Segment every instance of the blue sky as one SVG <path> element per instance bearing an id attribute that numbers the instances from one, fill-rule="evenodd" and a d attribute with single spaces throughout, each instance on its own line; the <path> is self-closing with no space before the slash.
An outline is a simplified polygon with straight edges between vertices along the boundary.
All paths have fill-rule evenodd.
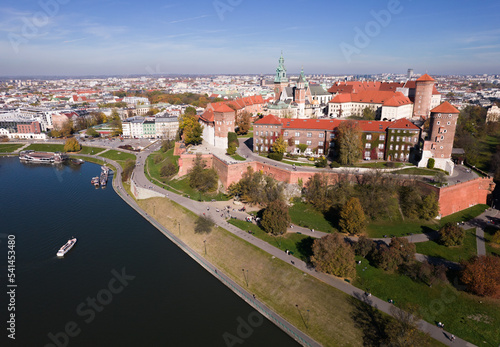
<path id="1" fill-rule="evenodd" d="M 349 73 L 362 74 L 387 72 L 404 73 L 411 67 L 416 73 L 445 74 L 500 73 L 500 3 L 495 0 L 472 1 L 390 0 L 325 1 L 313 0 L 263 1 L 259 0 L 147 1 L 83 0 L 41 0 L 37 1 L 3 0 L 0 5 L 0 75 L 86 75 L 178 73 L 208 74 L 221 73 L 274 73 L 281 50 L 289 73 L 297 73 L 303 65 L 306 74 L 320 73 L 337 74 Z"/>

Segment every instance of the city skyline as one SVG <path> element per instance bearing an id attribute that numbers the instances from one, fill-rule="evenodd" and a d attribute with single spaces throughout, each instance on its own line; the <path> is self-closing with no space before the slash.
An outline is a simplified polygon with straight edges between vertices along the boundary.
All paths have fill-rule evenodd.
<path id="1" fill-rule="evenodd" d="M 498 65 L 500 58 L 500 29 L 494 22 L 500 4 L 493 1 L 477 3 L 467 1 L 434 3 L 430 1 L 390 0 L 374 4 L 365 0 L 354 3 L 294 0 L 290 2 L 250 2 L 242 0 L 228 0 L 176 2 L 165 3 L 156 1 L 145 4 L 137 2 L 49 0 L 32 3 L 15 2 L 8 0 L 0 7 L 0 76 L 30 75 L 63 76 L 99 75 L 214 74 L 273 74 L 282 50 L 288 72 L 297 73 L 303 65 L 305 74 L 353 74 L 406 73 L 407 68 L 413 68 L 416 74 L 499 74 Z"/>

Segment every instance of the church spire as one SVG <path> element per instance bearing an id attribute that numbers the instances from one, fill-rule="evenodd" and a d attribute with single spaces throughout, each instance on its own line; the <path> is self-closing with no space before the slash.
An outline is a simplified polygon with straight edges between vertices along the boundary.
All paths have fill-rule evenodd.
<path id="1" fill-rule="evenodd" d="M 279 64 L 276 70 L 275 81 L 275 83 L 287 82 L 286 71 L 284 64 L 283 52 L 281 52 L 281 55 L 279 59 Z"/>

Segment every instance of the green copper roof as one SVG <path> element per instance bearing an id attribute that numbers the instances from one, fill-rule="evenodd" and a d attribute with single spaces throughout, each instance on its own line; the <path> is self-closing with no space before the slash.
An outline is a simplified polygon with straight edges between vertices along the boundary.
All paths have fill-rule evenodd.
<path id="1" fill-rule="evenodd" d="M 286 69 L 284 65 L 284 59 L 282 53 L 279 59 L 279 64 L 276 70 L 276 73 L 274 82 L 277 83 L 283 82 L 287 82 L 288 80 L 286 76 Z"/>

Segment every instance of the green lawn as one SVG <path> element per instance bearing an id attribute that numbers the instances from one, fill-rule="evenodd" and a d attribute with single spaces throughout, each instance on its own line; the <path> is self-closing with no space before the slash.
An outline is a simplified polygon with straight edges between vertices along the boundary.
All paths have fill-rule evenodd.
<path id="1" fill-rule="evenodd" d="M 256 224 L 236 219 L 230 219 L 229 223 L 245 231 L 252 231 L 253 235 L 284 251 L 288 250 L 296 257 L 307 262 L 312 253 L 311 249 L 314 239 L 306 235 L 294 233 L 288 233 L 282 236 L 277 236 L 269 235 Z"/>
<path id="2" fill-rule="evenodd" d="M 244 161 L 247 159 L 237 154 L 233 154 L 235 155 L 231 155 L 231 159 L 232 157 L 235 160 L 240 161 Z"/>
<path id="3" fill-rule="evenodd" d="M 356 257 L 363 262 L 357 266 L 357 278 L 353 283 L 358 287 L 371 293 L 382 300 L 394 300 L 396 306 L 406 303 L 417 304 L 424 319 L 431 324 L 435 324 L 440 321 L 445 324 L 446 330 L 458 336 L 479 346 L 497 346 L 500 342 L 500 301 L 481 297 L 477 297 L 458 290 L 451 284 L 435 284 L 431 287 L 423 283 L 414 281 L 406 276 L 398 274 L 391 274 L 370 265 L 367 260 Z"/>
<path id="4" fill-rule="evenodd" d="M 438 221 L 437 220 L 425 221 L 388 221 L 372 222 L 368 224 L 367 231 L 367 236 L 371 238 L 379 238 L 385 235 L 392 236 L 404 236 L 433 230 L 437 230 L 449 221 L 455 223 L 469 220 L 474 218 L 483 213 L 487 205 L 480 204 L 445 217 Z"/>
<path id="5" fill-rule="evenodd" d="M 188 196 L 193 200 L 206 201 L 210 201 L 214 199 L 218 201 L 228 201 L 229 197 L 223 193 L 211 192 L 202 193 L 194 188 L 190 187 L 189 183 L 189 179 L 186 175 L 183 179 L 171 180 L 166 183 L 174 189 Z"/>
<path id="6" fill-rule="evenodd" d="M 135 160 L 136 156 L 133 154 L 125 152 L 114 150 L 110 150 L 99 156 L 113 160 L 120 161 L 125 161 L 129 159 Z"/>
<path id="7" fill-rule="evenodd" d="M 479 144 L 480 148 L 479 155 L 476 166 L 480 169 L 486 172 L 490 170 L 491 157 L 496 153 L 497 147 L 500 143 L 500 137 L 487 135 L 483 138 L 479 140 Z"/>
<path id="8" fill-rule="evenodd" d="M 356 167 L 369 168 L 378 168 L 382 169 L 393 168 L 398 168 L 408 165 L 404 163 L 394 162 L 390 162 L 392 164 L 388 166 L 389 162 L 380 162 L 366 163 L 361 162 L 353 165 Z M 388 167 L 392 165 L 394 166 L 390 167 Z"/>
<path id="9" fill-rule="evenodd" d="M 406 168 L 399 170 L 391 172 L 394 174 L 413 175 L 419 175 L 434 176 L 439 172 L 443 172 L 424 168 Z"/>
<path id="10" fill-rule="evenodd" d="M 316 166 L 312 163 L 309 163 L 299 162 L 287 160 L 283 159 L 282 162 L 290 165 L 301 166 L 305 166 L 314 167 Z"/>
<path id="11" fill-rule="evenodd" d="M 41 144 L 37 143 L 35 144 L 30 144 L 27 148 L 26 146 L 25 150 L 30 150 L 48 152 L 64 152 L 64 145 L 60 144 Z"/>
<path id="12" fill-rule="evenodd" d="M 491 254 L 495 255 L 500 256 L 500 245 L 498 244 L 493 244 L 491 241 L 494 234 L 499 230 L 500 230 L 498 227 L 494 226 L 489 226 L 485 228 L 484 233 L 485 238 L 486 242 L 486 248 L 487 254 Z"/>
<path id="13" fill-rule="evenodd" d="M 459 262 L 465 259 L 469 259 L 477 254 L 476 238 L 475 231 L 475 227 L 470 229 L 466 230 L 466 236 L 463 244 L 459 246 L 447 247 L 438 243 L 434 241 L 431 241 L 416 243 L 416 252 L 419 253 L 452 261 Z"/>
<path id="14" fill-rule="evenodd" d="M 12 144 L 6 143 L 8 144 L 0 144 L 0 153 L 10 153 L 14 151 L 23 146 L 23 144 Z"/>
<path id="15" fill-rule="evenodd" d="M 333 222 L 331 224 L 321 212 L 317 211 L 313 206 L 307 203 L 301 202 L 295 202 L 289 209 L 289 213 L 293 224 L 312 229 L 325 232 L 333 232 L 337 231 L 332 224 L 337 224 Z"/>
<path id="16" fill-rule="evenodd" d="M 101 152 L 105 150 L 105 148 L 93 147 L 87 146 L 83 146 L 80 152 L 77 153 L 82 154 L 96 154 Z"/>

